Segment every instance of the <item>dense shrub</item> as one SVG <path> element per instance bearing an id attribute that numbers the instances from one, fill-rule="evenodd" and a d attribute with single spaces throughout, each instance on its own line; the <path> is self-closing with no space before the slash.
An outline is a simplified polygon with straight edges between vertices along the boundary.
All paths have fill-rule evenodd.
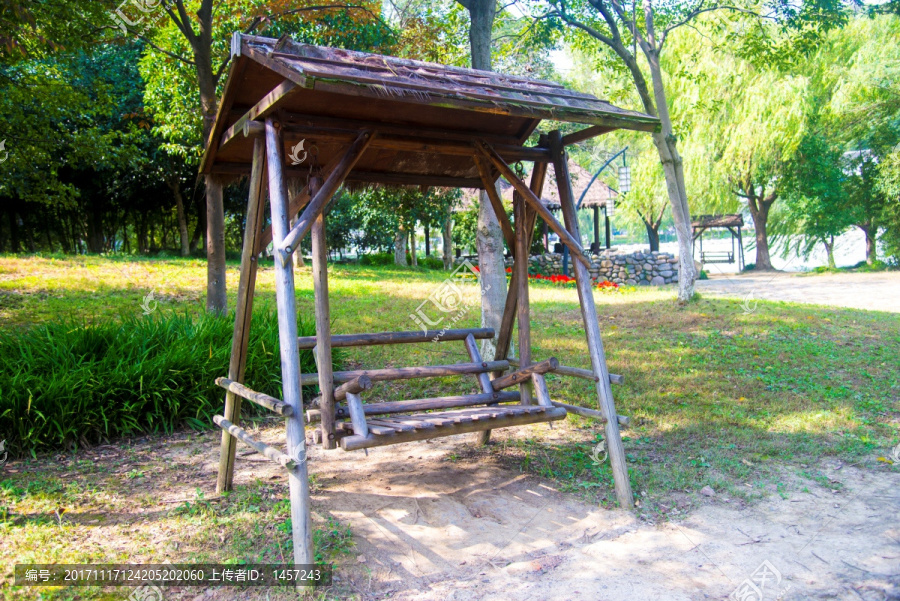
<path id="1" fill-rule="evenodd" d="M 88 324 L 62 320 L 23 330 L 0 330 L 0 438 L 14 455 L 38 451 L 92 444 L 117 437 L 151 431 L 170 431 L 178 426 L 209 427 L 212 415 L 222 411 L 225 392 L 214 384 L 215 378 L 227 375 L 234 317 L 171 315 L 156 314 L 123 320 Z M 245 382 L 253 389 L 281 398 L 281 385 L 277 319 L 273 311 L 259 311 L 253 316 Z M 300 353 L 303 372 L 316 372 L 310 351 Z M 301 335 L 314 335 L 314 324 L 302 322 L 297 325 Z M 256 407 L 245 401 L 245 414 Z M 303 394 L 313 394 L 312 387 Z"/>
<path id="2" fill-rule="evenodd" d="M 387 266 L 394 265 L 394 257 L 393 253 L 370 253 L 359 256 L 359 264 L 367 266 Z M 442 259 L 434 257 L 423 257 L 419 256 L 417 261 L 419 267 L 431 269 L 443 269 L 443 263 Z M 406 257 L 408 266 L 411 264 L 411 258 L 408 251 Z"/>

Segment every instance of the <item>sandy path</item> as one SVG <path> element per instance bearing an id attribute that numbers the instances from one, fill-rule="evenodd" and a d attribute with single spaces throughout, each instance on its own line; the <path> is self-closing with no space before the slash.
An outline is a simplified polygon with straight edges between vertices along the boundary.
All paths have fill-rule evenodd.
<path id="1" fill-rule="evenodd" d="M 699 293 L 714 296 L 726 296 L 747 299 L 748 305 L 752 309 L 754 299 L 795 302 L 893 312 L 900 312 L 900 272 L 817 274 L 813 275 L 778 272 L 737 275 L 733 274 L 711 275 L 710 279 L 696 282 Z"/>
<path id="2" fill-rule="evenodd" d="M 875 472 L 829 462 L 821 467 L 843 485 L 839 493 L 806 482 L 783 498 L 777 494 L 750 507 L 719 494 L 683 520 L 654 524 L 626 512 L 606 510 L 584 504 L 572 495 L 562 494 L 540 479 L 477 462 L 451 461 L 467 442 L 461 436 L 448 439 L 370 450 L 370 455 L 312 450 L 310 467 L 323 486 L 313 499 L 318 511 L 326 511 L 353 528 L 357 558 L 339 568 L 344 598 L 418 600 L 628 600 L 657 599 L 665 600 L 726 599 L 766 561 L 771 572 L 758 599 L 900 599 L 900 471 Z M 238 462 L 236 480 L 259 476 L 259 463 Z"/>

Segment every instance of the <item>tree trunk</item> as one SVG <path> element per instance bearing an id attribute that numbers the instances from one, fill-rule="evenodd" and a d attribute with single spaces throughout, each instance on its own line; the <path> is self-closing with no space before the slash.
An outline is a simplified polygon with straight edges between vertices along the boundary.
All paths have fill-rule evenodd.
<path id="1" fill-rule="evenodd" d="M 206 177 L 207 187 L 207 274 L 208 278 L 206 311 L 223 315 L 227 313 L 227 290 L 225 285 L 226 267 L 225 262 L 223 188 L 221 181 L 211 175 Z"/>
<path id="2" fill-rule="evenodd" d="M 660 243 L 658 230 L 659 224 L 651 224 L 645 221 L 644 223 L 647 233 L 649 242 L 650 252 L 659 252 L 659 244 Z"/>
<path id="3" fill-rule="evenodd" d="M 206 212 L 205 207 L 199 203 L 197 205 L 197 221 L 189 246 L 191 254 L 194 254 L 197 250 L 200 243 L 203 238 L 206 228 Z M 205 254 L 205 245 L 204 243 L 203 248 Z"/>
<path id="4" fill-rule="evenodd" d="M 836 269 L 836 264 L 834 254 L 834 235 L 827 237 L 823 238 L 822 241 L 826 249 L 827 255 L 827 265 L 829 269 Z"/>
<path id="5" fill-rule="evenodd" d="M 672 210 L 679 248 L 679 284 L 678 301 L 684 303 L 693 297 L 696 276 L 692 251 L 692 229 L 683 169 L 683 162 L 678 150 L 667 103 L 667 99 L 659 59 L 659 50 L 656 46 L 652 3 L 648 0 L 642 0 L 646 35 L 638 33 L 641 48 L 647 60 L 651 77 L 652 95 L 636 58 L 618 37 L 614 39 L 602 37 L 596 38 L 611 48 L 622 60 L 629 70 L 646 113 L 658 117 L 661 122 L 661 132 L 653 134 L 652 138 L 664 170 L 668 197 Z"/>
<path id="6" fill-rule="evenodd" d="M 225 262 L 224 214 L 222 184 L 216 177 L 210 174 L 205 176 L 207 213 L 207 238 L 206 243 L 208 267 L 207 298 L 207 310 L 221 314 L 227 313 L 227 296 Z M 216 84 L 218 79 L 212 65 L 213 3 L 205 0 L 196 13 L 198 30 L 187 37 L 194 56 L 194 62 L 196 67 L 203 124 L 202 130 L 204 142 L 209 140 L 217 110 Z"/>
<path id="7" fill-rule="evenodd" d="M 183 195 L 181 189 L 181 185 L 178 177 L 172 177 L 167 180 L 168 187 L 172 190 L 176 203 L 177 216 L 180 240 L 181 252 L 181 256 L 185 257 L 190 256 L 190 242 L 187 222 L 184 205 Z"/>
<path id="8" fill-rule="evenodd" d="M 499 331 L 506 300 L 506 282 L 503 233 L 486 193 L 482 191 L 479 196 L 480 202 L 478 215 L 476 241 L 482 290 L 481 303 L 481 326 Z M 496 0 L 469 0 L 463 5 L 468 9 L 471 19 L 469 34 L 472 68 L 487 71 L 491 70 L 491 48 L 493 23 L 496 13 Z M 493 340 L 483 340 L 481 351 L 484 360 L 489 361 L 494 359 L 496 348 Z"/>
<path id="9" fill-rule="evenodd" d="M 408 232 L 402 222 L 398 227 L 395 234 L 394 245 L 394 263 L 399 266 L 407 266 L 406 256 Z"/>
<path id="10" fill-rule="evenodd" d="M 430 229 L 428 223 L 425 223 L 424 226 L 425 248 L 425 257 L 431 257 L 430 233 Z"/>
<path id="11" fill-rule="evenodd" d="M 874 233 L 874 228 L 871 223 L 866 223 L 862 224 L 857 224 L 857 227 L 864 233 L 866 249 L 866 263 L 872 266 L 877 259 L 876 250 L 876 241 Z"/>
<path id="12" fill-rule="evenodd" d="M 102 243 L 102 217 L 97 209 L 93 208 L 89 211 L 88 218 L 88 252 L 97 254 L 103 252 Z"/>
<path id="13" fill-rule="evenodd" d="M 748 198 L 748 206 L 754 223 L 756 244 L 756 255 L 755 270 L 772 270 L 773 268 L 771 263 L 769 249 L 767 233 L 767 223 L 770 208 L 775 199 L 773 194 L 770 201 L 757 195 L 750 184 L 749 189 L 745 191 Z"/>
<path id="14" fill-rule="evenodd" d="M 19 235 L 19 230 L 15 210 L 9 210 L 7 213 L 10 232 L 10 253 L 18 253 L 20 248 Z"/>
<path id="15" fill-rule="evenodd" d="M 657 52 L 647 52 L 656 106 L 662 126 L 662 132 L 652 136 L 658 151 L 663 168 L 676 231 L 679 250 L 679 285 L 678 300 L 682 303 L 689 301 L 694 295 L 694 283 L 697 276 L 693 258 L 691 221 L 683 169 L 683 161 L 677 149 L 670 116 Z"/>
<path id="16" fill-rule="evenodd" d="M 410 256 L 411 262 L 411 266 L 417 267 L 416 242 L 416 233 L 415 222 L 410 231 L 409 240 Z"/>
<path id="17" fill-rule="evenodd" d="M 445 270 L 450 270 L 453 264 L 452 231 L 452 208 L 448 205 L 442 229 L 442 255 L 443 265 Z"/>

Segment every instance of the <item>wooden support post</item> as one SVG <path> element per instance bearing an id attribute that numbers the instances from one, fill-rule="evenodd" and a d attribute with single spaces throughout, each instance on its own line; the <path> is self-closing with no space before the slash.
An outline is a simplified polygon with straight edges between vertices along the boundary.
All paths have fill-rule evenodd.
<path id="1" fill-rule="evenodd" d="M 621 438 L 600 331 L 590 276 L 587 267 L 578 261 L 574 261 L 573 266 L 589 352 L 594 373 L 597 378 L 596 385 L 601 411 L 607 420 L 605 426 L 605 437 L 613 473 L 617 499 L 621 507 L 631 509 L 635 506 L 628 474 L 624 448 Z M 577 215 L 574 203 L 567 163 L 567 158 L 558 129 L 550 133 L 551 154 L 557 181 L 561 206 L 566 226 L 573 237 L 579 238 Z"/>
<path id="2" fill-rule="evenodd" d="M 351 419 L 351 421 L 355 435 L 366 437 L 368 436 L 368 429 L 362 401 L 358 395 L 353 393 L 347 393 L 347 406 Z"/>
<path id="3" fill-rule="evenodd" d="M 254 290 L 258 266 L 256 249 L 265 219 L 266 165 L 266 152 L 264 139 L 257 139 L 254 143 L 247 214 L 242 251 L 241 268 L 236 303 L 236 312 L 228 374 L 229 379 L 236 382 L 243 382 L 246 363 L 251 321 Z M 216 487 L 218 494 L 232 489 L 236 443 L 236 439 L 227 432 L 223 431 L 221 444 L 219 469 Z M 240 424 L 241 398 L 230 391 L 226 393 L 224 418 L 235 424 Z"/>
<path id="4" fill-rule="evenodd" d="M 465 339 L 465 345 L 468 353 L 473 363 L 484 363 L 474 336 L 470 333 Z M 476 374 L 483 393 L 493 393 L 494 390 L 491 384 L 490 376 L 484 372 Z"/>
<path id="5" fill-rule="evenodd" d="M 335 402 L 331 343 L 330 312 L 327 275 L 327 248 L 324 216 L 320 213 L 313 224 L 311 232 L 312 244 L 312 271 L 314 287 L 316 334 L 317 342 L 316 347 L 320 396 L 319 409 L 321 413 L 321 429 L 324 449 L 336 449 L 334 426 L 335 417 L 334 412 Z M 311 194 L 316 195 L 320 185 L 314 177 L 310 182 Z"/>
<path id="6" fill-rule="evenodd" d="M 518 286 L 516 272 L 514 269 L 508 290 L 506 303 L 500 329 L 498 333 L 496 357 L 506 358 L 509 354 L 510 342 L 517 312 Z M 543 188 L 547 167 L 547 163 L 536 163 L 533 168 L 530 188 L 536 196 L 540 198 Z M 537 216 L 536 212 L 529 211 L 528 243 L 526 247 L 530 250 L 535 223 Z M 543 139 L 538 143 L 543 144 Z M 500 373 L 494 373 L 495 377 Z"/>
<path id="7" fill-rule="evenodd" d="M 313 550 L 309 487 L 306 457 L 306 441 L 303 421 L 299 353 L 297 346 L 297 314 L 296 310 L 293 265 L 291 260 L 276 256 L 275 265 L 276 297 L 278 312 L 280 355 L 283 386 L 283 401 L 293 408 L 293 416 L 286 418 L 286 429 L 287 455 L 298 464 L 289 471 L 289 480 L 294 558 L 294 564 L 311 564 L 315 562 Z M 283 148 L 280 126 L 271 116 L 266 121 L 266 145 L 273 240 L 278 248 L 287 234 L 291 218 L 283 173 Z"/>
<path id="8" fill-rule="evenodd" d="M 541 374 L 534 373 L 531 377 L 534 387 L 539 406 L 555 406 L 551 400 L 544 376 Z"/>
<path id="9" fill-rule="evenodd" d="M 531 364 L 530 311 L 528 285 L 528 275 L 529 249 L 527 245 L 530 237 L 527 228 L 527 216 L 525 200 L 518 194 L 514 194 L 514 212 L 516 257 L 514 263 L 514 269 L 516 273 L 517 295 L 517 313 L 519 354 L 520 368 L 528 368 Z M 530 380 L 526 379 L 520 383 L 520 392 L 523 406 L 532 404 L 532 398 Z"/>

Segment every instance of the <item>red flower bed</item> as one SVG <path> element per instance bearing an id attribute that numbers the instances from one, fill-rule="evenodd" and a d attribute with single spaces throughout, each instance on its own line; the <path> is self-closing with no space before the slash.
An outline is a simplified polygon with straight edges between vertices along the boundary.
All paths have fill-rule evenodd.
<path id="1" fill-rule="evenodd" d="M 619 285 L 613 282 L 606 280 L 598 283 L 597 286 L 598 289 L 610 291 L 615 291 L 619 289 Z"/>

